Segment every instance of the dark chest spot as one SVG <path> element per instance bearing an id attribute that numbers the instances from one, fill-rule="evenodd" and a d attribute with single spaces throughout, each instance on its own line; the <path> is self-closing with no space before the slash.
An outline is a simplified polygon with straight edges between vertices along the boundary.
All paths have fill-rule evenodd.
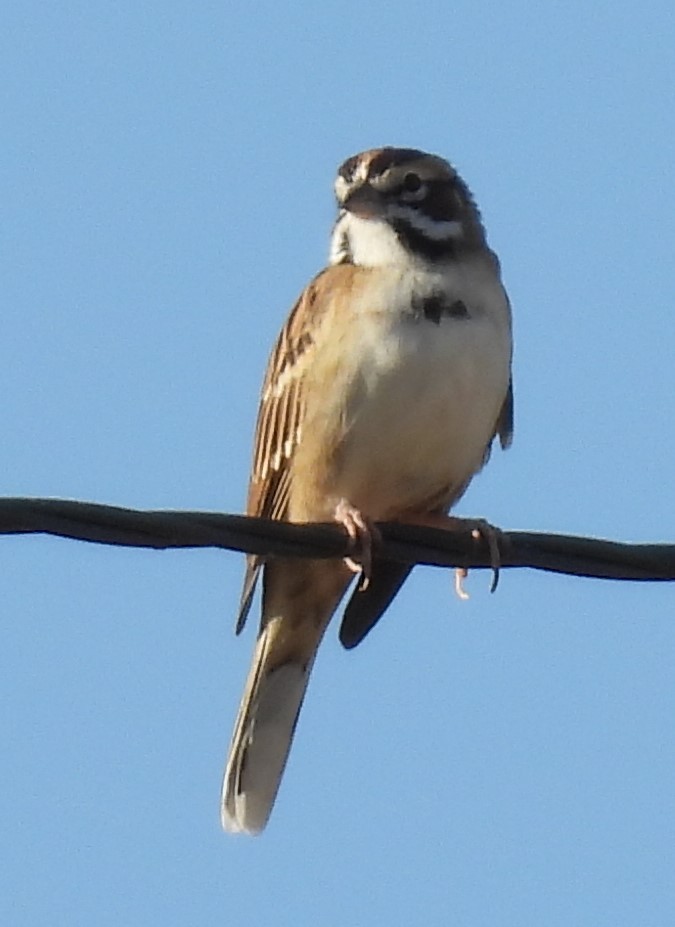
<path id="1" fill-rule="evenodd" d="M 442 294 L 433 294 L 423 297 L 413 297 L 412 308 L 415 317 L 439 324 L 442 318 L 448 318 L 465 319 L 469 317 L 469 313 L 465 303 L 460 300 L 452 300 Z"/>

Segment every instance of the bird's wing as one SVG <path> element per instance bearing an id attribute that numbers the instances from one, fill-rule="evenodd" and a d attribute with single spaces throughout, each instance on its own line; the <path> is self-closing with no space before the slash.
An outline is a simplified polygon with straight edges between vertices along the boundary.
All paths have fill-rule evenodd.
<path id="1" fill-rule="evenodd" d="M 297 301 L 279 335 L 269 360 L 262 390 L 255 433 L 253 461 L 246 511 L 248 515 L 280 520 L 287 518 L 291 479 L 291 460 L 300 440 L 305 409 L 304 385 L 306 372 L 313 359 L 316 346 L 315 336 L 330 305 L 325 290 L 330 287 L 331 277 L 343 268 L 331 267 L 319 274 L 306 288 Z M 238 634 L 244 627 L 262 562 L 259 556 L 249 555 L 247 562 L 239 613 L 236 628 Z"/>

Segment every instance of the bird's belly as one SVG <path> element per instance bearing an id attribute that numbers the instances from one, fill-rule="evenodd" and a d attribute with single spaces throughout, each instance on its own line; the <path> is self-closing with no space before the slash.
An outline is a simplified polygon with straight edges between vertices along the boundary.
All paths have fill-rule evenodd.
<path id="1" fill-rule="evenodd" d="M 508 386 L 510 347 L 507 337 L 485 320 L 444 319 L 439 326 L 429 322 L 400 324 L 375 346 L 365 346 L 350 404 L 347 431 L 335 457 L 332 491 L 374 518 L 387 518 L 405 511 L 451 503 L 482 464 Z"/>

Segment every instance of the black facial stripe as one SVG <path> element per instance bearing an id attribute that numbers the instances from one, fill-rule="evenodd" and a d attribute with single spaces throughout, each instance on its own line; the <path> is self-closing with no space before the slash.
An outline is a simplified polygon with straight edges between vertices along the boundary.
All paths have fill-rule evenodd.
<path id="1" fill-rule="evenodd" d="M 413 253 L 431 260 L 451 257 L 456 254 L 457 242 L 455 238 L 449 238 L 437 240 L 428 237 L 405 220 L 397 219 L 390 220 L 392 227 L 403 246 Z"/>
<path id="2" fill-rule="evenodd" d="M 426 180 L 427 188 L 427 195 L 419 202 L 418 209 L 423 202 L 424 213 L 431 219 L 445 221 L 459 220 L 468 211 L 477 211 L 470 192 L 464 183 L 458 177 L 451 179 Z"/>
<path id="3" fill-rule="evenodd" d="M 428 192 L 423 201 L 425 214 L 432 219 L 450 221 L 457 219 L 465 207 L 465 199 L 454 183 L 447 180 L 428 181 Z"/>

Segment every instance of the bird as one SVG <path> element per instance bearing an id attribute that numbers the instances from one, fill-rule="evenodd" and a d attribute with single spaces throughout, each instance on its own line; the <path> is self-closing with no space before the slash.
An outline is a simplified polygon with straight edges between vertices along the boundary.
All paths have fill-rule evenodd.
<path id="1" fill-rule="evenodd" d="M 513 435 L 512 340 L 511 311 L 497 256 L 488 246 L 480 212 L 468 187 L 447 159 L 417 149 L 384 147 L 360 152 L 341 163 L 335 182 L 337 216 L 332 229 L 329 264 L 310 281 L 293 307 L 270 355 L 260 400 L 246 514 L 291 522 L 339 522 L 359 546 L 364 574 L 346 606 L 338 637 L 347 649 L 357 646 L 375 625 L 408 576 L 412 566 L 377 557 L 376 521 L 420 522 L 446 516 L 487 460 L 495 438 L 507 449 Z M 354 578 L 355 560 L 248 557 L 236 633 L 244 627 L 258 578 L 262 574 L 261 618 L 251 666 L 233 733 L 223 781 L 220 819 L 225 831 L 258 834 L 265 828 L 278 792 L 315 657 L 330 620 Z"/>

